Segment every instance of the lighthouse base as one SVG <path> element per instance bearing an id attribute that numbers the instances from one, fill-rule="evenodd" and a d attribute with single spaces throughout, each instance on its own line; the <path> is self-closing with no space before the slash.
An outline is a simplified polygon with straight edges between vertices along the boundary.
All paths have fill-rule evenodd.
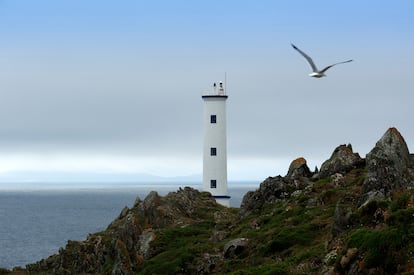
<path id="1" fill-rule="evenodd" d="M 232 197 L 228 196 L 214 196 L 213 194 L 213 199 L 214 197 L 217 203 L 226 207 L 230 207 L 230 198 Z"/>

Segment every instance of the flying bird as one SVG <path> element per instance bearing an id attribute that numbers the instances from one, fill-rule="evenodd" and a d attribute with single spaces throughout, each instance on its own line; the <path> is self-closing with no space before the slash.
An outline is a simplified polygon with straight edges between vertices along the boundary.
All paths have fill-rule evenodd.
<path id="1" fill-rule="evenodd" d="M 328 66 L 321 70 L 318 70 L 311 57 L 308 56 L 308 55 L 298 48 L 293 44 L 291 44 L 294 49 L 296 50 L 307 60 L 310 65 L 312 69 L 312 73 L 309 74 L 309 76 L 317 78 L 320 78 L 326 76 L 325 73 L 327 70 L 336 65 L 346 63 L 353 61 L 352 59 L 350 60 L 345 61 L 336 63 Z"/>

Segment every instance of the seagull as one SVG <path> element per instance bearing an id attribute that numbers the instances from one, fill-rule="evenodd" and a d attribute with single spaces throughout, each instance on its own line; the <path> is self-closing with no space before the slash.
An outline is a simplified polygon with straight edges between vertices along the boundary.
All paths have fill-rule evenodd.
<path id="1" fill-rule="evenodd" d="M 325 73 L 327 70 L 334 66 L 339 64 L 346 63 L 353 61 L 352 59 L 350 60 L 345 61 L 336 63 L 328 66 L 321 70 L 318 70 L 312 59 L 308 55 L 298 48 L 293 44 L 291 44 L 293 48 L 299 52 L 308 62 L 312 68 L 312 73 L 309 74 L 309 76 L 317 78 L 320 78 L 326 76 Z"/>

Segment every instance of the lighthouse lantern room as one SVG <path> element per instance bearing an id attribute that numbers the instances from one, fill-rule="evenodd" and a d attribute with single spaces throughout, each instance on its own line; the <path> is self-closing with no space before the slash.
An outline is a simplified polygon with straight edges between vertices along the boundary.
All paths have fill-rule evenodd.
<path id="1" fill-rule="evenodd" d="M 222 82 L 220 82 L 218 88 L 215 82 L 212 91 L 202 96 L 204 103 L 204 113 L 203 118 L 204 130 L 203 163 L 203 191 L 210 192 L 219 204 L 229 207 L 230 203 L 230 196 L 228 195 L 227 178 L 227 152 L 226 129 L 226 101 L 228 97 L 225 93 L 224 87 Z"/>

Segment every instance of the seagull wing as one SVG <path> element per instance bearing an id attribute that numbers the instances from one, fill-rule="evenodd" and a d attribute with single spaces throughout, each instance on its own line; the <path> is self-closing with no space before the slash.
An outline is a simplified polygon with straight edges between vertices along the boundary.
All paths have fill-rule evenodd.
<path id="1" fill-rule="evenodd" d="M 312 59 L 305 53 L 295 46 L 296 45 L 291 44 L 293 48 L 299 52 L 308 62 L 312 68 L 313 72 L 317 72 L 318 70 Z M 332 64 L 331 66 L 333 66 Z"/>
<path id="2" fill-rule="evenodd" d="M 324 73 L 325 72 L 332 67 L 339 64 L 347 63 L 353 61 L 352 59 L 350 60 L 349 60 L 341 62 L 336 63 L 326 67 L 322 70 L 321 69 L 320 73 Z"/>

